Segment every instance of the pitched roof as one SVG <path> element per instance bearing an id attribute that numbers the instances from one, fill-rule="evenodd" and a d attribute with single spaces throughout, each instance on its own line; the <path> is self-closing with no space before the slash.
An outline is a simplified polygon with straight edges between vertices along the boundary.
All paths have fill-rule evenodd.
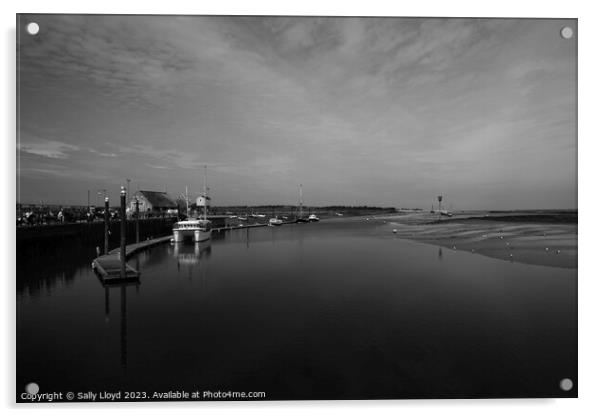
<path id="1" fill-rule="evenodd" d="M 149 203 L 155 208 L 177 208 L 177 203 L 164 192 L 150 191 L 146 191 L 140 190 L 133 195 L 141 195 L 148 200 Z"/>

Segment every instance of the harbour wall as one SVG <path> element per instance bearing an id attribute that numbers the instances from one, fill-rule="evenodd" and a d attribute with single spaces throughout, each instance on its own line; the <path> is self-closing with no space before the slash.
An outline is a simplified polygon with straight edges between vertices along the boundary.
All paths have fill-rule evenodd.
<path id="1" fill-rule="evenodd" d="M 94 247 L 99 246 L 102 252 L 104 245 L 104 222 L 99 222 L 58 224 L 18 227 L 16 233 L 17 252 L 24 249 L 31 250 L 48 248 L 53 245 L 60 246 L 67 244 L 73 244 Z M 139 233 L 141 241 L 171 234 L 173 224 L 177 219 L 173 218 L 155 218 L 139 220 Z M 109 247 L 113 248 L 119 245 L 120 239 L 120 220 L 114 220 L 109 222 Z M 127 220 L 126 225 L 126 235 L 128 244 L 136 242 L 136 220 Z"/>

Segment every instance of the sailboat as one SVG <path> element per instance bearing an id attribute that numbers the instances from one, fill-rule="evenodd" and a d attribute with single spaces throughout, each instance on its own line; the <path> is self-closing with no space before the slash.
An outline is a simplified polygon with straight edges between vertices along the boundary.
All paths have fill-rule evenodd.
<path id="1" fill-rule="evenodd" d="M 195 242 L 201 242 L 211 240 L 212 223 L 207 218 L 207 206 L 210 199 L 207 194 L 206 173 L 206 167 L 205 165 L 204 180 L 204 189 L 202 195 L 197 198 L 197 206 L 203 206 L 203 217 L 201 218 L 191 219 L 190 216 L 188 206 L 188 195 L 186 195 L 187 209 L 187 220 L 176 222 L 173 228 L 173 240 L 176 242 L 181 242 L 190 237 Z"/>
<path id="2" fill-rule="evenodd" d="M 300 184 L 299 189 L 299 205 L 298 216 L 296 220 L 296 223 L 306 223 L 309 221 L 308 220 L 303 218 L 302 216 L 303 210 L 302 188 L 302 184 Z"/>
<path id="3" fill-rule="evenodd" d="M 283 224 L 283 220 L 279 218 L 279 217 L 275 215 L 275 211 L 273 208 L 272 212 L 272 216 L 269 220 L 268 222 L 268 226 L 280 226 Z"/>

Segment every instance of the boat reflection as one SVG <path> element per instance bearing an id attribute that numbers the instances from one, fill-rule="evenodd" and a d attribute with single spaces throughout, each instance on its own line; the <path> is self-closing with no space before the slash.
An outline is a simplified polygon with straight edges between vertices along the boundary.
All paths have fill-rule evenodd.
<path id="1" fill-rule="evenodd" d="M 210 256 L 211 252 L 211 241 L 205 241 L 203 242 L 193 242 L 195 243 L 177 242 L 174 245 L 174 249 L 173 254 L 178 263 L 178 267 L 182 265 L 187 266 L 191 266 L 199 264 L 201 260 Z"/>

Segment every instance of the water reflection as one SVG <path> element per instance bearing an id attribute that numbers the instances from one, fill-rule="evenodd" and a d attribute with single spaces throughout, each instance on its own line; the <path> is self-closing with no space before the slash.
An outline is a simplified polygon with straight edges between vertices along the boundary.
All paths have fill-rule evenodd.
<path id="1" fill-rule="evenodd" d="M 185 242 L 176 242 L 174 245 L 174 249 L 173 253 L 178 262 L 178 266 L 191 266 L 199 264 L 203 258 L 210 257 L 211 251 L 211 241 L 205 241 L 203 242 L 195 242 L 192 244 Z"/>
<path id="2" fill-rule="evenodd" d="M 94 257 L 95 252 L 93 246 L 87 246 L 78 240 L 72 241 L 59 241 L 52 245 L 18 245 L 16 250 L 17 256 L 16 262 L 17 274 L 16 286 L 18 296 L 24 295 L 35 296 L 52 293 L 56 287 L 68 286 L 72 284 L 80 268 L 87 268 Z"/>
<path id="3" fill-rule="evenodd" d="M 85 267 L 67 265 L 56 273 L 54 287 L 33 297 L 27 290 L 17 300 L 17 383 L 20 387 L 33 380 L 50 390 L 108 389 L 149 390 L 226 386 L 234 391 L 264 390 L 274 399 L 524 396 L 573 395 L 557 391 L 559 378 L 566 377 L 576 380 L 576 271 L 511 263 L 458 251 L 445 251 L 440 247 L 378 236 L 367 224 L 326 223 L 237 230 L 215 236 L 212 243 L 166 245 L 153 247 L 134 256 L 129 263 L 141 272 L 140 283 L 100 286 L 87 261 Z M 61 281 L 76 267 L 72 284 Z M 134 291 L 145 285 L 139 297 Z"/>
<path id="4" fill-rule="evenodd" d="M 104 288 L 104 301 L 105 323 L 109 325 L 110 319 L 110 294 L 112 289 L 119 289 L 120 295 L 120 346 L 120 365 L 124 372 L 127 368 L 128 362 L 128 327 L 127 288 L 132 286 L 136 288 L 136 293 L 139 293 L 140 281 L 130 281 L 118 283 L 105 283 L 99 277 L 99 281 Z"/>

